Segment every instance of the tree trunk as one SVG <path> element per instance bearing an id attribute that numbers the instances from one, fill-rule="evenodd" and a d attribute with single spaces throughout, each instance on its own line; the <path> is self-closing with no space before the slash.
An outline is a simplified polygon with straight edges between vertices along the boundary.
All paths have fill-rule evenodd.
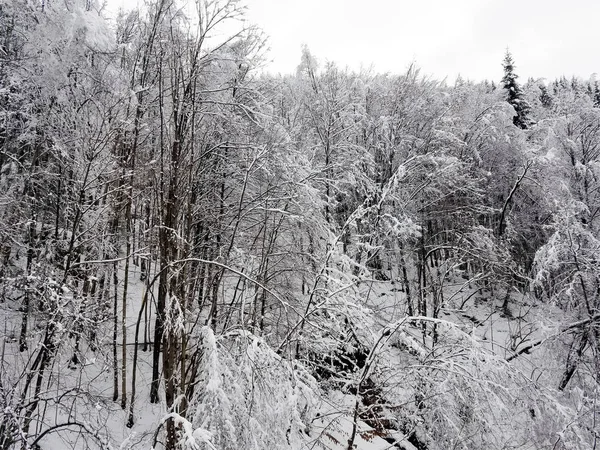
<path id="1" fill-rule="evenodd" d="M 119 396 L 118 375 L 119 373 L 117 351 L 118 327 L 118 285 L 117 264 L 113 263 L 113 283 L 114 287 L 113 308 L 113 337 L 112 341 L 113 359 L 113 401 L 117 401 Z"/>

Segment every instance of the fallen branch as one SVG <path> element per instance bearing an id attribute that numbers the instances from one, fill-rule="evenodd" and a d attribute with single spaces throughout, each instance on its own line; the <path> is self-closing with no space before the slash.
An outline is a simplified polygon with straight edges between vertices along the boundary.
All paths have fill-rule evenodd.
<path id="1" fill-rule="evenodd" d="M 572 330 L 583 326 L 595 321 L 600 320 L 600 312 L 588 318 L 581 320 L 565 326 L 561 327 L 558 333 L 555 334 L 536 341 L 522 348 L 514 354 L 507 358 L 506 357 L 506 361 L 509 362 L 513 360 L 519 356 L 525 353 L 529 353 L 536 347 L 540 346 L 548 340 L 556 337 Z"/>

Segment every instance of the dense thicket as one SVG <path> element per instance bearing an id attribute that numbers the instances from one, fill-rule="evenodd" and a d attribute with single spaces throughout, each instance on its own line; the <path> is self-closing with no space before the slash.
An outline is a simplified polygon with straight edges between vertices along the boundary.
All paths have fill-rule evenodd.
<path id="1" fill-rule="evenodd" d="M 503 88 L 460 80 L 453 86 L 423 77 L 413 66 L 400 76 L 350 72 L 319 61 L 304 48 L 295 75 L 277 76 L 258 73 L 264 45 L 261 33 L 242 22 L 244 9 L 237 0 L 198 0 L 192 9 L 161 0 L 119 16 L 111 28 L 91 2 L 33 2 L 12 0 L 0 4 L 0 307 L 4 313 L 0 389 L 0 448 L 155 448 L 180 449 L 350 448 L 378 437 L 401 449 L 595 448 L 598 439 L 600 364 L 600 275 L 597 256 L 600 245 L 600 99 L 596 80 L 561 79 L 547 85 L 533 79 L 520 88 L 510 54 L 504 62 Z M 494 319 L 507 323 L 506 342 L 493 341 Z M 489 313 L 484 322 L 476 317 L 482 309 Z M 456 319 L 469 318 L 466 328 Z"/>

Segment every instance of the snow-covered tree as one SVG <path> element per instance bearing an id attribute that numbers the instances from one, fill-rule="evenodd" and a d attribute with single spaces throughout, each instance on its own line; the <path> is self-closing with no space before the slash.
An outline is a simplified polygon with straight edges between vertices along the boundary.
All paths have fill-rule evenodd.
<path id="1" fill-rule="evenodd" d="M 505 90 L 506 100 L 515 110 L 516 114 L 513 118 L 513 123 L 518 127 L 522 129 L 526 129 L 533 125 L 529 116 L 530 110 L 530 106 L 526 99 L 520 86 L 517 81 L 518 76 L 515 72 L 515 68 L 514 61 L 510 52 L 508 50 L 503 61 L 504 76 L 501 81 L 502 85 Z"/>

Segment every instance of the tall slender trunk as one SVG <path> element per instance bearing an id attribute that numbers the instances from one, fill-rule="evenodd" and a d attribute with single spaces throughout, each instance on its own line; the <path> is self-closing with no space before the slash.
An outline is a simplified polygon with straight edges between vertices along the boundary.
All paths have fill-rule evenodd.
<path id="1" fill-rule="evenodd" d="M 121 385 L 121 408 L 125 410 L 127 401 L 127 389 L 126 385 L 127 377 L 127 300 L 129 275 L 130 257 L 129 257 L 131 248 L 129 231 L 131 220 L 129 210 L 129 217 L 127 217 L 128 233 L 126 237 L 127 241 L 123 283 L 122 308 L 121 327 L 122 338 Z"/>
<path id="2" fill-rule="evenodd" d="M 62 188 L 62 165 L 59 164 L 58 173 L 58 179 L 56 193 L 56 198 L 55 221 L 55 226 L 54 237 L 55 241 L 58 241 L 60 221 L 61 210 Z"/>
<path id="3" fill-rule="evenodd" d="M 113 308 L 113 337 L 112 341 L 113 359 L 113 401 L 117 401 L 119 396 L 119 375 L 117 346 L 118 332 L 118 283 L 117 264 L 113 263 L 113 283 L 114 287 Z"/>
<path id="4" fill-rule="evenodd" d="M 168 265 L 165 258 L 161 255 L 160 262 L 160 267 L 159 284 L 157 300 L 155 324 L 154 333 L 152 377 L 150 395 L 150 403 L 159 403 L 160 371 L 160 366 L 161 344 L 163 340 L 164 328 L 164 319 L 167 289 L 167 269 Z M 166 245 L 167 236 L 163 226 L 160 228 L 159 235 L 160 247 Z"/>
<path id="5" fill-rule="evenodd" d="M 19 339 L 19 351 L 22 352 L 28 349 L 27 340 L 28 322 L 30 310 L 30 297 L 29 288 L 25 292 L 24 296 L 21 327 Z M 27 253 L 26 272 L 28 276 L 31 275 L 31 271 L 34 251 L 33 248 L 35 237 L 35 220 L 28 224 L 28 246 Z"/>
<path id="6" fill-rule="evenodd" d="M 29 428 L 33 418 L 33 414 L 37 408 L 40 401 L 40 396 L 42 385 L 47 367 L 50 362 L 55 350 L 54 338 L 55 326 L 53 322 L 49 322 L 46 327 L 45 331 L 43 344 L 41 346 L 28 374 L 23 392 L 23 404 L 27 403 L 23 419 L 23 426 L 22 430 L 26 436 L 29 432 Z M 34 377 L 36 377 L 36 382 L 32 399 L 29 402 L 25 402 L 27 392 Z M 22 444 L 22 449 L 27 449 L 27 444 L 25 440 Z"/>
<path id="7" fill-rule="evenodd" d="M 132 371 L 131 386 L 129 410 L 128 418 L 126 425 L 128 428 L 132 428 L 134 424 L 134 408 L 136 396 L 137 366 L 138 358 L 139 336 L 140 327 L 141 325 L 142 315 L 146 310 L 146 306 L 148 302 L 148 286 L 146 286 L 143 296 L 136 324 L 134 343 L 134 353 L 132 363 Z"/>

